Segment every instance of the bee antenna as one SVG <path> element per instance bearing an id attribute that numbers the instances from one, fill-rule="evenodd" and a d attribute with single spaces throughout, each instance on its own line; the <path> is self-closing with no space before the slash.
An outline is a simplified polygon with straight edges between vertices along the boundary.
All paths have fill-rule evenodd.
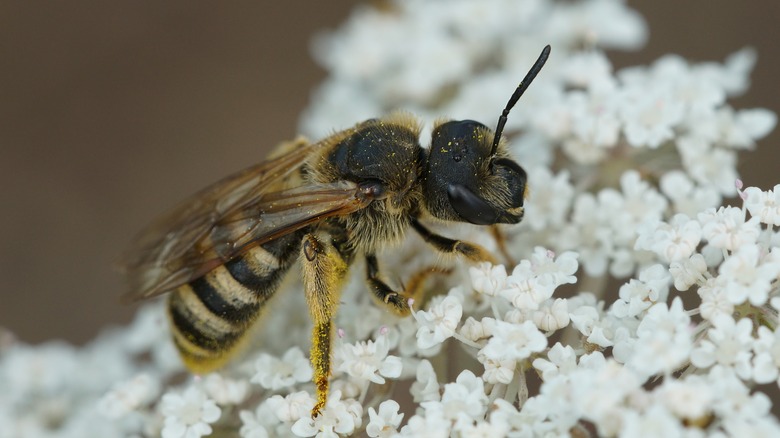
<path id="1" fill-rule="evenodd" d="M 526 90 L 545 64 L 549 56 L 551 48 L 549 44 L 544 48 L 539 57 L 519 85 L 510 98 L 498 121 L 494 136 L 494 140 L 491 152 L 491 156 L 495 154 L 505 125 L 507 121 L 508 115 L 511 110 Z"/>

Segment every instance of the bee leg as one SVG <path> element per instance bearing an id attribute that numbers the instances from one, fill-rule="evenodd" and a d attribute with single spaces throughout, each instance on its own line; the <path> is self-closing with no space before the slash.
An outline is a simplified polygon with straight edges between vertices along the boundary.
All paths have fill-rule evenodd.
<path id="1" fill-rule="evenodd" d="M 435 249 L 441 252 L 449 254 L 455 253 L 464 256 L 470 260 L 477 262 L 487 261 L 494 265 L 499 263 L 493 255 L 481 246 L 467 242 L 448 238 L 435 234 L 422 225 L 420 222 L 413 218 L 411 222 L 413 228 L 423 239 Z"/>
<path id="2" fill-rule="evenodd" d="M 331 341 L 334 327 L 333 320 L 337 307 L 341 288 L 347 272 L 348 266 L 331 242 L 320 239 L 311 234 L 307 234 L 303 239 L 300 258 L 302 266 L 304 289 L 313 325 L 312 342 L 310 358 L 314 373 L 313 380 L 316 386 L 317 401 L 311 413 L 315 418 L 325 406 L 327 400 L 331 370 Z"/>
<path id="3" fill-rule="evenodd" d="M 402 292 L 397 292 L 391 288 L 379 278 L 380 276 L 377 259 L 373 254 L 366 255 L 367 276 L 369 285 L 377 298 L 389 306 L 393 311 L 399 315 L 404 316 L 410 314 L 409 299 L 419 300 L 424 291 L 423 287 L 424 281 L 431 275 L 437 273 L 447 273 L 451 271 L 435 267 L 430 267 L 420 270 L 409 279 L 406 286 Z"/>

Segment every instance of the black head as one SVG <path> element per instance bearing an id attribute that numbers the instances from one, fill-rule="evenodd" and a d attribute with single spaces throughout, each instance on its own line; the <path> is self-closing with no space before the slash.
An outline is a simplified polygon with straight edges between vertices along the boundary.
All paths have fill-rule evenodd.
<path id="1" fill-rule="evenodd" d="M 479 225 L 488 225 L 500 223 L 517 223 L 522 219 L 527 177 L 526 173 L 519 164 L 509 157 L 500 139 L 510 111 L 541 69 L 549 56 L 550 46 L 546 46 L 537 61 L 512 95 L 499 120 L 495 133 L 481 123 L 470 120 L 444 122 L 434 127 L 425 176 L 425 201 L 429 211 L 433 216 L 444 220 L 468 222 Z"/>

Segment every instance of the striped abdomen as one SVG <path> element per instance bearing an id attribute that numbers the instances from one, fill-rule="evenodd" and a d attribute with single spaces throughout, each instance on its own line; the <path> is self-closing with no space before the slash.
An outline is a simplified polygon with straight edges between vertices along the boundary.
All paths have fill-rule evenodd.
<path id="1" fill-rule="evenodd" d="M 213 370 L 221 366 L 238 350 L 242 340 L 252 324 L 258 317 L 267 300 L 273 295 L 287 270 L 295 259 L 300 245 L 301 233 L 294 233 L 253 248 L 244 254 L 211 271 L 204 276 L 176 289 L 169 295 L 168 312 L 174 341 L 186 366 L 192 371 L 201 373 Z"/>

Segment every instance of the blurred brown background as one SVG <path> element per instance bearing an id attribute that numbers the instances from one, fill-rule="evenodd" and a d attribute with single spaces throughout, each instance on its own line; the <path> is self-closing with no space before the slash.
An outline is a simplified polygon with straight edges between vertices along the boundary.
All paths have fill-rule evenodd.
<path id="1" fill-rule="evenodd" d="M 0 327 L 9 328 L 25 341 L 36 342 L 56 337 L 82 342 L 93 337 L 103 325 L 127 323 L 134 310 L 117 302 L 123 284 L 110 265 L 142 225 L 187 195 L 222 176 L 262 159 L 267 147 L 295 135 L 299 112 L 306 106 L 312 89 L 325 76 L 309 56 L 310 39 L 317 31 L 337 26 L 357 1 L 301 2 L 160 2 L 148 0 L 107 2 L 82 0 L 67 2 L 0 2 L 0 229 Z M 665 53 L 674 52 L 693 60 L 721 60 L 746 44 L 758 48 L 759 60 L 748 95 L 732 102 L 737 108 L 766 107 L 780 113 L 780 63 L 777 43 L 780 36 L 780 3 L 775 0 L 743 2 L 705 0 L 638 2 L 628 1 L 643 14 L 650 24 L 650 42 L 644 51 L 610 57 L 620 66 L 649 63 Z M 769 188 L 780 181 L 776 174 L 780 134 L 776 132 L 762 142 L 759 152 L 741 156 L 741 172 L 746 184 Z"/>

